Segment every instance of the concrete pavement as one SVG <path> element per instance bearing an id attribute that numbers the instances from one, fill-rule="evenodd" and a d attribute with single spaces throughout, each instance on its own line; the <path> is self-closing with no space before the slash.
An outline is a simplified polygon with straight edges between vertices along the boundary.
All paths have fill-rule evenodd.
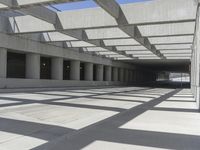
<path id="1" fill-rule="evenodd" d="M 57 89 L 46 91 L 41 91 L 37 90 L 24 92 L 0 93 L 0 150 L 27 150 L 31 149 L 36 150 L 77 150 L 81 149 L 86 150 L 111 150 L 132 149 L 136 150 L 155 149 L 163 149 L 198 150 L 200 146 L 200 115 L 197 110 L 197 105 L 189 89 L 169 89 L 140 87 L 112 87 L 108 88 L 71 89 Z"/>

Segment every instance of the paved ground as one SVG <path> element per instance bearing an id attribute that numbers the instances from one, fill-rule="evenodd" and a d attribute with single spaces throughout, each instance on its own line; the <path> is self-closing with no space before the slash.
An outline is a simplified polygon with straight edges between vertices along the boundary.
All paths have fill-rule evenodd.
<path id="1" fill-rule="evenodd" d="M 0 150 L 81 150 L 140 150 L 163 149 L 190 150 L 200 150 L 200 113 L 197 112 L 196 105 L 189 89 L 171 89 L 136 87 L 112 87 L 108 88 L 69 90 L 63 89 L 57 90 L 27 92 L 5 93 L 0 93 Z"/>

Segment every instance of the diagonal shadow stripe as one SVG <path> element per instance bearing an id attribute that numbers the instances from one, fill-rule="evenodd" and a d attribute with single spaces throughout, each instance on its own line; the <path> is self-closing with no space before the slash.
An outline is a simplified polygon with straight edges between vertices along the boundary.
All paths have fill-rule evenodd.
<path id="1" fill-rule="evenodd" d="M 151 101 L 145 103 L 123 112 L 119 114 L 92 125 L 82 129 L 72 134 L 61 137 L 56 140 L 43 145 L 33 149 L 36 150 L 40 150 L 44 149 L 53 150 L 57 149 L 62 150 L 73 150 L 79 150 L 96 140 L 104 140 L 104 138 L 101 139 L 101 133 L 103 133 L 103 137 L 111 137 L 108 139 L 105 138 L 105 140 L 112 141 L 110 142 L 115 141 L 115 134 L 121 133 L 121 129 L 119 129 L 119 127 L 131 120 L 142 114 L 147 111 L 152 109 L 157 105 L 180 91 L 182 89 L 177 89 L 162 96 Z M 127 134 L 128 135 L 134 136 L 134 132 Z M 169 145 L 168 145 L 167 145 L 169 149 L 173 147 Z M 154 138 L 154 134 L 152 134 L 151 138 Z M 139 143 L 135 143 L 133 144 L 140 145 L 140 143 Z M 112 137 L 112 133 L 116 133 L 113 135 Z M 116 136 L 120 139 L 121 137 Z M 109 132 L 104 132 L 106 131 L 111 131 Z M 123 144 L 123 139 L 122 142 Z M 76 142 L 79 141 L 78 143 Z"/>
<path id="2" fill-rule="evenodd" d="M 49 141 L 50 140 L 53 138 L 63 136 L 61 135 L 67 134 L 70 132 L 76 131 L 77 130 L 67 128 L 54 125 L 45 124 L 39 123 L 34 122 L 17 120 L 0 117 L 0 131 L 4 131 L 5 132 L 19 134 L 21 137 L 21 135 L 33 137 Z"/>

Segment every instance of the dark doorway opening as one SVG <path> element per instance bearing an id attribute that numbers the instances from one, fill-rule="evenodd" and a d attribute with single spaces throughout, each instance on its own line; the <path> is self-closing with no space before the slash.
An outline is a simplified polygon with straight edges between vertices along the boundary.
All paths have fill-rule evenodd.
<path id="1" fill-rule="evenodd" d="M 70 65 L 70 61 L 64 61 L 63 64 L 63 80 L 70 80 L 70 70 L 71 66 Z"/>
<path id="2" fill-rule="evenodd" d="M 103 66 L 103 81 L 106 81 L 106 66 Z"/>
<path id="3" fill-rule="evenodd" d="M 111 81 L 114 81 L 114 67 L 111 67 Z"/>
<path id="4" fill-rule="evenodd" d="M 43 79 L 51 79 L 51 58 L 45 57 L 41 57 L 40 62 L 40 78 Z"/>
<path id="5" fill-rule="evenodd" d="M 24 54 L 9 52 L 7 54 L 7 77 L 10 78 L 25 78 L 25 71 L 26 59 L 26 55 Z"/>
<path id="6" fill-rule="evenodd" d="M 97 65 L 94 64 L 93 67 L 93 80 L 96 81 L 97 81 L 97 77 L 96 79 L 97 75 L 96 76 L 97 69 Z"/>
<path id="7" fill-rule="evenodd" d="M 120 81 L 121 75 L 120 71 L 121 71 L 118 67 L 118 77 L 117 81 Z"/>
<path id="8" fill-rule="evenodd" d="M 85 78 L 85 64 L 84 63 L 80 63 L 80 80 L 84 80 Z"/>

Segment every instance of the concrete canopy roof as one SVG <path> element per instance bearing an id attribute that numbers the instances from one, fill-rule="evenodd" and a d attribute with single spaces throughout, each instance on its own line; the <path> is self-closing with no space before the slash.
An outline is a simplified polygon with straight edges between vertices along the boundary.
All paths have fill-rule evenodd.
<path id="1" fill-rule="evenodd" d="M 105 39 L 120 38 L 129 38 L 130 36 L 125 33 L 117 27 L 113 27 L 115 28 L 107 28 L 91 29 L 86 29 L 85 31 L 89 39 Z"/>
<path id="2" fill-rule="evenodd" d="M 51 4 L 73 2 L 82 0 L 61 0 L 57 1 L 53 0 L 0 0 L 0 9 L 5 12 L 12 10 L 20 13 L 23 15 L 15 16 L 8 16 L 9 25 L 7 30 L 9 34 L 18 34 L 22 36 L 38 34 L 38 41 L 46 42 L 54 44 L 59 44 L 67 48 L 81 48 L 83 52 L 88 52 L 93 54 L 105 56 L 112 59 L 121 60 L 154 59 L 160 59 L 160 61 L 167 59 L 184 59 L 190 59 L 191 55 L 191 48 L 194 36 L 197 6 L 193 1 L 187 0 L 154 0 L 141 3 L 118 4 L 115 0 L 95 0 L 93 1 L 101 7 L 89 8 L 85 9 L 56 12 L 45 7 Z M 180 53 L 184 53 L 181 56 Z"/>
<path id="3" fill-rule="evenodd" d="M 0 4 L 0 8 L 7 8 L 7 6 L 1 3 Z"/>

